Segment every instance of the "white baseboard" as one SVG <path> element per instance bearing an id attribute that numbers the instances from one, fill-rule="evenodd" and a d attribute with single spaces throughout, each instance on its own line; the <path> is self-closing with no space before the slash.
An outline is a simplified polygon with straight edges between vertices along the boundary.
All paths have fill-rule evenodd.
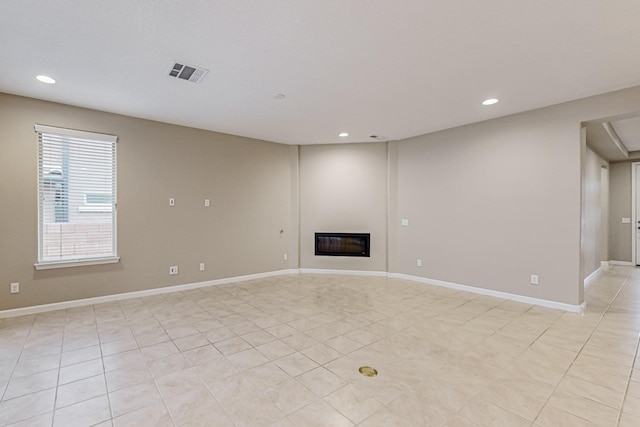
<path id="1" fill-rule="evenodd" d="M 566 311 L 578 313 L 583 313 L 587 304 L 574 305 L 552 301 L 492 290 L 437 280 L 397 273 L 391 273 L 376 271 L 333 270 L 323 269 L 309 269 L 301 268 L 299 273 L 328 274 L 359 275 L 385 277 L 405 279 L 422 283 L 464 291 L 477 294 L 492 296 L 499 298 L 531 304 Z"/>
<path id="2" fill-rule="evenodd" d="M 626 261 L 619 261 L 612 260 L 608 261 L 609 265 L 628 266 L 636 267 L 635 263 Z"/>
<path id="3" fill-rule="evenodd" d="M 136 298 L 151 296 L 212 286 L 264 278 L 289 274 L 298 274 L 298 269 L 289 269 L 220 279 L 187 284 L 164 287 L 104 296 L 81 299 L 41 305 L 0 311 L 0 318 L 10 317 L 34 314 L 50 311 L 72 308 L 83 306 Z"/>
<path id="4" fill-rule="evenodd" d="M 598 274 L 599 273 L 608 269 L 608 262 L 606 262 L 607 267 L 605 269 L 602 265 L 583 280 L 583 284 L 585 289 L 588 288 L 591 283 L 592 279 L 596 278 Z"/>
<path id="5" fill-rule="evenodd" d="M 601 265 L 601 267 L 598 268 L 586 277 L 584 280 L 585 283 L 596 277 L 598 274 L 599 273 L 604 270 Z"/>
<path id="6" fill-rule="evenodd" d="M 389 273 L 382 271 L 369 271 L 349 270 L 327 269 L 318 269 L 300 268 L 299 272 L 303 274 L 328 274 L 347 275 L 370 276 L 383 277 L 387 277 Z"/>
<path id="7" fill-rule="evenodd" d="M 477 294 L 495 297 L 535 305 L 577 313 L 582 313 L 586 306 L 584 302 L 579 305 L 574 305 L 536 298 L 476 287 L 454 283 L 397 273 L 388 273 L 389 277 L 409 280 L 427 284 L 449 288 Z"/>
<path id="8" fill-rule="evenodd" d="M 379 271 L 338 270 L 300 268 L 302 269 L 288 269 L 262 273 L 240 276 L 193 283 L 111 295 L 68 301 L 0 311 L 0 318 L 28 315 L 83 306 L 136 298 L 163 294 L 200 288 L 284 275 L 297 274 L 329 274 L 386 277 L 404 279 L 427 284 L 510 300 L 572 312 L 580 313 L 584 311 L 585 303 L 578 305 L 573 305 L 497 291 L 449 282 L 397 273 L 390 273 Z"/>

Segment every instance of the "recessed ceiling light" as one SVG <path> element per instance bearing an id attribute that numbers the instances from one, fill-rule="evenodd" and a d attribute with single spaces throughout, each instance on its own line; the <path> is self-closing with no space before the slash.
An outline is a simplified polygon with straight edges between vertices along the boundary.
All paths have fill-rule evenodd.
<path id="1" fill-rule="evenodd" d="M 483 103 L 481 104 L 486 106 L 495 104 L 499 102 L 499 99 L 493 98 L 489 98 L 491 99 L 487 99 L 482 102 Z"/>
<path id="2" fill-rule="evenodd" d="M 45 75 L 39 75 L 35 78 L 41 82 L 49 84 L 53 84 L 56 83 L 55 79 Z"/>
<path id="3" fill-rule="evenodd" d="M 339 134 L 339 137 L 346 137 L 350 135 L 346 132 L 343 132 Z"/>

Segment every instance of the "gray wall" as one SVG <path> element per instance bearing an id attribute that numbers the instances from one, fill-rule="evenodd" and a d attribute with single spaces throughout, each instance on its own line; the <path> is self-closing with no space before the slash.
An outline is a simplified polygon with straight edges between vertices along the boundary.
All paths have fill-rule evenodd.
<path id="1" fill-rule="evenodd" d="M 583 302 L 582 276 L 589 270 L 584 255 L 601 242 L 583 235 L 583 166 L 587 161 L 585 142 L 581 135 L 581 122 L 640 112 L 640 86 L 590 98 L 386 144 L 382 143 L 292 147 L 0 94 L 0 185 L 3 201 L 0 211 L 4 234 L 0 242 L 0 286 L 21 281 L 20 295 L 1 294 L 0 309 L 20 307 L 298 267 L 395 272 L 571 304 Z M 36 259 L 36 152 L 35 123 L 81 129 L 118 135 L 119 206 L 118 221 L 119 252 L 122 257 L 120 264 L 35 272 L 32 266 Z M 333 258 L 312 256 L 314 231 L 372 232 L 372 258 Z M 622 172 L 615 164 L 611 169 L 611 224 L 623 216 L 616 209 Z M 609 243 L 610 258 L 623 257 L 621 238 L 612 225 Z M 179 264 L 182 273 L 169 277 L 168 265 Z M 540 285 L 530 285 L 530 274 L 539 274 Z M 212 209 L 201 206 L 204 197 L 212 198 Z M 197 271 L 199 261 L 208 263 L 206 272 Z M 169 208 L 167 198 L 176 197 L 176 207 Z M 402 217 L 410 220 L 408 228 L 400 225 Z M 418 257 L 424 262 L 422 268 L 415 266 Z"/>
<path id="2" fill-rule="evenodd" d="M 586 248 L 582 248 L 582 167 L 586 149 L 585 140 L 581 134 L 581 122 L 632 113 L 640 110 L 640 87 L 620 91 L 422 136 L 398 142 L 397 216 L 390 225 L 397 234 L 397 272 L 417 276 L 577 305 L 583 301 L 582 277 L 585 271 L 582 249 L 596 251 L 591 245 L 601 245 L 600 239 L 586 239 Z M 530 284 L 530 274 L 539 274 L 540 285 Z M 410 227 L 400 226 L 400 218 L 409 218 Z M 417 258 L 423 259 L 423 267 L 416 267 Z"/>
<path id="3" fill-rule="evenodd" d="M 601 261 L 609 261 L 609 224 L 610 198 L 609 168 L 608 161 L 606 166 L 601 165 L 600 173 L 601 172 L 600 184 L 601 188 L 600 197 L 601 214 L 600 235 L 600 242 L 601 248 L 600 252 L 601 256 Z"/>
<path id="4" fill-rule="evenodd" d="M 578 122 L 563 120 L 544 110 L 540 110 L 400 141 L 398 148 L 398 211 L 400 217 L 409 219 L 409 227 L 398 226 L 398 272 L 411 275 L 573 304 L 579 302 L 580 180 L 580 139 Z M 536 286 L 530 284 L 531 273 L 539 275 L 540 284 Z M 423 267 L 416 267 L 416 259 L 422 259 Z"/>
<path id="5" fill-rule="evenodd" d="M 387 192 L 387 143 L 377 142 L 368 144 L 325 145 L 300 146 L 300 267 L 305 268 L 338 269 L 368 271 L 386 271 L 386 253 L 387 249 L 386 226 Z M 314 256 L 314 232 L 356 232 L 371 233 L 371 258 Z"/>
<path id="6" fill-rule="evenodd" d="M 601 261 L 609 260 L 607 251 L 608 239 L 608 222 L 607 217 L 609 209 L 608 203 L 609 199 L 608 192 L 608 163 L 590 149 L 586 147 L 583 169 L 583 203 L 582 226 L 582 239 L 581 243 L 582 253 L 582 280 L 601 267 Z"/>
<path id="7" fill-rule="evenodd" d="M 615 261 L 632 262 L 632 223 L 626 224 L 622 224 L 622 218 L 629 218 L 633 220 L 632 215 L 631 172 L 631 162 L 617 162 L 611 164 L 609 169 L 610 193 L 609 232 L 609 259 Z"/>
<path id="8" fill-rule="evenodd" d="M 0 244 L 0 310 L 78 299 L 278 270 L 289 268 L 289 263 L 283 260 L 283 254 L 290 250 L 290 238 L 297 238 L 291 229 L 291 175 L 289 146 L 132 118 L 14 96 L 0 94 L 0 187 L 1 191 L 0 218 L 3 234 Z M 37 141 L 34 127 L 35 123 L 118 135 L 118 250 L 121 260 L 118 264 L 36 271 L 33 266 L 37 258 Z M 8 288 L 10 282 L 20 282 L 20 294 L 9 295 Z M 179 265 L 180 274 L 168 276 L 169 265 Z M 212 206 L 205 209 L 203 200 L 210 197 Z M 175 197 L 176 205 L 169 208 L 168 197 Z M 206 271 L 199 271 L 199 262 L 206 262 Z"/>

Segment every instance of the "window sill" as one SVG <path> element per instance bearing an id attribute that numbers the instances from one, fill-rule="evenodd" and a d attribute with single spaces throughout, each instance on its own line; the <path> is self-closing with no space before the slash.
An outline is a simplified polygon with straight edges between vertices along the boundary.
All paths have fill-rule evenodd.
<path id="1" fill-rule="evenodd" d="M 118 263 L 120 258 L 118 257 L 107 257 L 103 258 L 87 259 L 71 261 L 48 262 L 36 263 L 34 266 L 36 270 L 42 270 L 62 268 L 86 266 Z"/>

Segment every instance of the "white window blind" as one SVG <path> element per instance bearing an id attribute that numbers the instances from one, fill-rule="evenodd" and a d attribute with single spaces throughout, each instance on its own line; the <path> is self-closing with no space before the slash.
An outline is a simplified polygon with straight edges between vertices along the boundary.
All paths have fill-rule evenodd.
<path id="1" fill-rule="evenodd" d="M 116 136 L 40 125 L 36 125 L 35 129 L 38 136 L 38 185 L 39 251 L 37 268 L 47 268 L 117 261 L 116 234 Z"/>

